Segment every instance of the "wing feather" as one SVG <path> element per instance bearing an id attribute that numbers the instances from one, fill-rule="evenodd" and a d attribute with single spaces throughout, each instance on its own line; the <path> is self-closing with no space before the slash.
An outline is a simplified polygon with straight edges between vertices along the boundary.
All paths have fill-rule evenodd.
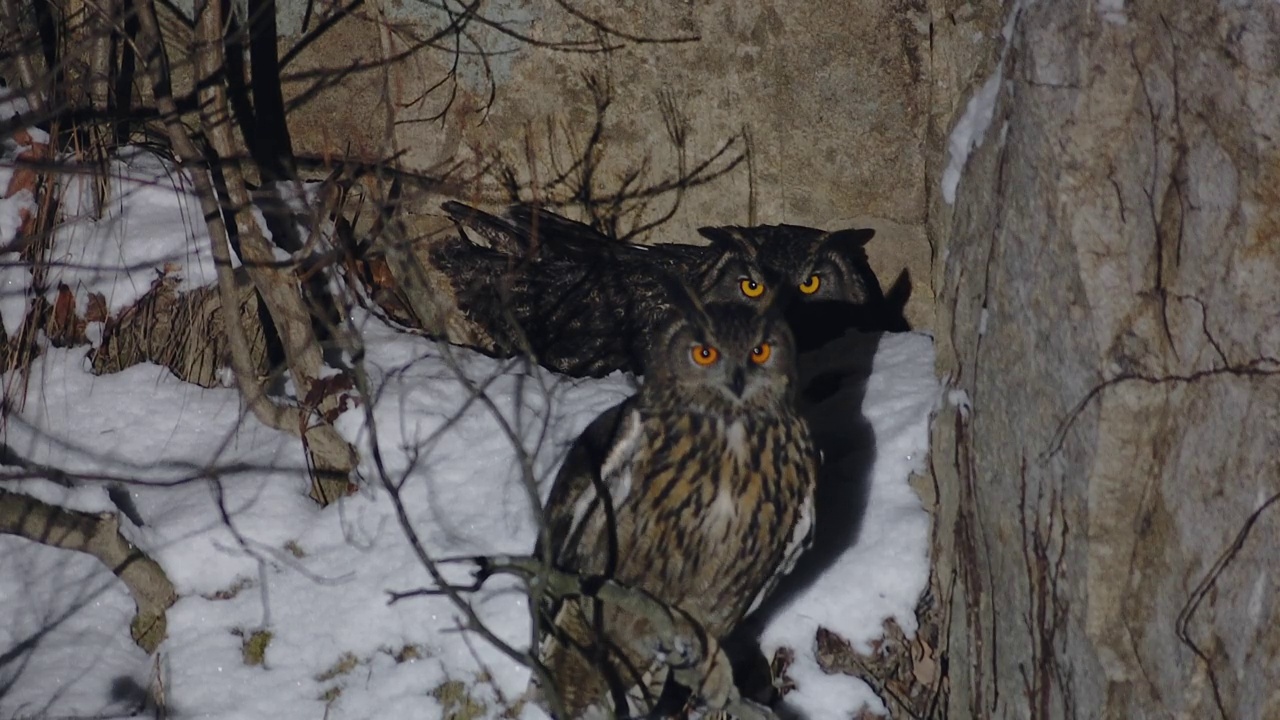
<path id="1" fill-rule="evenodd" d="M 548 524 L 552 556 L 558 564 L 575 567 L 585 521 L 599 504 L 599 490 L 602 482 L 616 508 L 630 492 L 630 475 L 634 460 L 642 441 L 642 420 L 631 398 L 600 414 L 583 432 L 572 446 L 555 480 L 544 510 L 544 519 Z M 541 544 L 535 552 L 541 552 Z"/>
<path id="2" fill-rule="evenodd" d="M 748 616 L 754 612 L 774 590 L 781 579 L 793 570 L 801 556 L 809 549 L 813 540 L 814 524 L 813 495 L 810 493 L 805 496 L 804 501 L 799 510 L 790 536 L 781 556 L 781 561 L 775 571 L 767 580 L 753 599 L 747 611 Z"/>

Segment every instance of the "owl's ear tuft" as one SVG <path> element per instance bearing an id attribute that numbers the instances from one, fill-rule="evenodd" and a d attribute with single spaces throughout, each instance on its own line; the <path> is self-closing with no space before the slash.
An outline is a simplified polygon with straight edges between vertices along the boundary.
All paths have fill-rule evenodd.
<path id="1" fill-rule="evenodd" d="M 705 320 L 706 312 L 703 304 L 694 291 L 690 288 L 679 278 L 664 270 L 653 268 L 652 270 L 654 279 L 662 286 L 667 304 L 680 314 L 691 320 L 696 318 Z"/>
<path id="2" fill-rule="evenodd" d="M 851 248 L 861 248 L 875 236 L 875 230 L 868 228 L 850 228 L 827 233 L 824 239 L 824 243 Z"/>
<path id="3" fill-rule="evenodd" d="M 652 278 L 661 288 L 660 297 L 652 297 L 652 306 L 646 322 L 653 331 L 633 353 L 633 362 L 648 379 L 651 371 L 660 372 L 671 367 L 670 360 L 678 353 L 688 353 L 688 342 L 705 343 L 712 339 L 708 332 L 711 325 L 704 305 L 691 289 L 675 276 L 657 268 L 648 268 Z"/>
<path id="4" fill-rule="evenodd" d="M 754 259 L 758 254 L 759 247 L 744 228 L 736 226 L 705 226 L 698 229 L 699 234 L 708 239 L 712 247 L 722 252 L 739 252 L 750 258 Z"/>

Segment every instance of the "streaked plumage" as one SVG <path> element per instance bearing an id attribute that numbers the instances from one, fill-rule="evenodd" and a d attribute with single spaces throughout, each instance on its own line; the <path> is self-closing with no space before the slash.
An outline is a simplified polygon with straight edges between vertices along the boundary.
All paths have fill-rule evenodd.
<path id="1" fill-rule="evenodd" d="M 530 220 L 527 225 L 490 215 L 457 203 L 447 203 L 444 208 L 458 221 L 462 236 L 435 246 L 428 255 L 434 274 L 448 279 L 459 310 L 469 325 L 484 331 L 446 339 L 506 357 L 528 351 L 542 365 L 568 374 L 598 376 L 620 369 L 640 373 L 648 340 L 668 309 L 664 285 L 670 275 L 709 302 L 732 301 L 761 305 L 769 300 L 759 270 L 738 249 L 733 239 L 720 240 L 696 255 L 671 252 L 664 247 L 631 245 L 605 239 L 582 225 L 562 218 Z"/>
<path id="2" fill-rule="evenodd" d="M 807 427 L 794 410 L 794 346 L 785 322 L 777 312 L 731 302 L 698 307 L 692 302 L 678 302 L 665 325 L 656 329 L 645 360 L 647 373 L 640 393 L 597 418 L 578 439 L 557 478 L 546 504 L 551 559 L 560 569 L 612 577 L 684 610 L 717 639 L 726 636 L 795 563 L 811 534 L 817 458 Z M 628 656 L 608 639 L 647 633 L 647 621 L 580 598 L 548 609 L 540 652 L 572 717 L 630 692 L 633 715 L 649 712 L 664 678 L 653 658 Z M 715 360 L 706 363 L 705 349 L 714 349 Z"/>
<path id="3" fill-rule="evenodd" d="M 654 273 L 666 272 L 678 278 L 708 301 L 736 301 L 752 304 L 774 303 L 782 308 L 801 352 L 808 352 L 853 329 L 869 332 L 909 330 L 902 312 L 910 292 L 910 278 L 904 271 L 886 298 L 863 250 L 875 232 L 866 228 L 826 231 L 797 225 L 725 226 L 700 228 L 710 245 L 672 243 L 637 245 L 609 237 L 589 226 L 531 206 L 511 206 L 502 218 L 453 201 L 443 206 L 459 226 L 460 236 L 437 246 L 429 261 L 442 277 L 448 277 L 466 332 L 443 332 L 447 339 L 505 357 L 529 350 L 545 367 L 576 375 L 601 375 L 617 369 L 642 371 L 643 344 L 662 309 L 654 306 L 663 297 Z"/>

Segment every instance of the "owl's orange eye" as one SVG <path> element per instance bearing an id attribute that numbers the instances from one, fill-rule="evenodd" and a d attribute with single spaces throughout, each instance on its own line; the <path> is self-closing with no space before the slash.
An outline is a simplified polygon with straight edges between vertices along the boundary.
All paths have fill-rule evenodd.
<path id="1" fill-rule="evenodd" d="M 743 294 L 749 298 L 756 298 L 761 296 L 765 290 L 765 286 L 753 279 L 744 277 L 740 281 L 740 289 Z"/>
<path id="2" fill-rule="evenodd" d="M 709 346 L 699 344 L 693 346 L 691 353 L 693 361 L 700 366 L 709 366 L 715 363 L 718 359 L 718 352 L 716 348 Z"/>
<path id="3" fill-rule="evenodd" d="M 752 361 L 757 364 L 763 364 L 767 362 L 771 356 L 772 352 L 771 344 L 766 342 L 752 349 L 751 354 Z"/>
<path id="4" fill-rule="evenodd" d="M 815 273 L 799 285 L 801 292 L 805 294 L 813 294 L 818 290 L 821 284 L 821 279 L 819 275 Z"/>

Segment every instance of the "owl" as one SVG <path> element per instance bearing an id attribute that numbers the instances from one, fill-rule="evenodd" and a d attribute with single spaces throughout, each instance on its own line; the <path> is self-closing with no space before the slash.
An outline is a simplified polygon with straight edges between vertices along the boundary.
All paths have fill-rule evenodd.
<path id="1" fill-rule="evenodd" d="M 435 276 L 446 278 L 458 309 L 473 332 L 446 339 L 504 357 L 525 353 L 547 368 L 574 375 L 600 376 L 619 369 L 640 373 L 653 326 L 666 315 L 668 302 L 664 284 L 672 279 L 692 289 L 707 302 L 737 302 L 760 306 L 771 300 L 760 271 L 737 245 L 737 238 L 727 236 L 696 255 L 614 241 L 579 223 L 560 218 L 522 222 L 509 221 L 458 203 L 446 203 L 444 209 L 458 222 L 460 236 L 431 247 L 427 260 Z"/>
<path id="2" fill-rule="evenodd" d="M 598 417 L 577 439 L 553 485 L 543 511 L 549 543 L 535 550 L 560 569 L 590 576 L 603 576 L 644 591 L 687 614 L 713 638 L 723 639 L 763 600 L 804 551 L 811 534 L 818 458 L 806 423 L 795 413 L 795 350 L 789 327 L 776 309 L 737 302 L 701 304 L 689 296 L 668 304 L 672 309 L 654 329 L 646 350 L 644 383 L 636 395 Z M 665 677 L 660 662 L 634 655 L 635 637 L 652 631 L 647 620 L 580 596 L 543 609 L 539 654 L 571 718 L 617 712 L 619 717 L 642 716 L 658 709 Z"/>
<path id="3" fill-rule="evenodd" d="M 710 226 L 698 229 L 710 244 L 673 243 L 645 246 L 616 240 L 587 225 L 532 206 L 513 205 L 502 219 L 454 201 L 443 205 L 462 229 L 462 235 L 435 253 L 446 275 L 454 280 L 458 304 L 470 322 L 488 330 L 494 341 L 485 350 L 511 356 L 530 349 L 540 363 L 562 373 L 600 375 L 615 369 L 638 370 L 636 340 L 645 337 L 644 326 L 654 298 L 653 268 L 674 274 L 708 300 L 780 305 L 801 352 L 813 351 L 854 328 L 866 332 L 900 332 L 910 328 L 902 313 L 910 294 L 910 276 L 904 271 L 885 296 L 863 250 L 876 231 L 858 228 L 829 232 L 800 225 Z"/>
<path id="4" fill-rule="evenodd" d="M 908 275 L 900 276 L 887 299 L 866 257 L 864 246 L 875 235 L 872 229 L 852 229 L 825 231 L 808 226 L 780 225 L 702 227 L 699 232 L 716 244 L 747 248 L 752 261 L 762 269 L 766 281 L 778 296 L 778 301 L 795 336 L 798 349 L 802 353 L 817 349 L 850 330 L 900 332 L 910 329 L 902 313 L 910 289 Z"/>

